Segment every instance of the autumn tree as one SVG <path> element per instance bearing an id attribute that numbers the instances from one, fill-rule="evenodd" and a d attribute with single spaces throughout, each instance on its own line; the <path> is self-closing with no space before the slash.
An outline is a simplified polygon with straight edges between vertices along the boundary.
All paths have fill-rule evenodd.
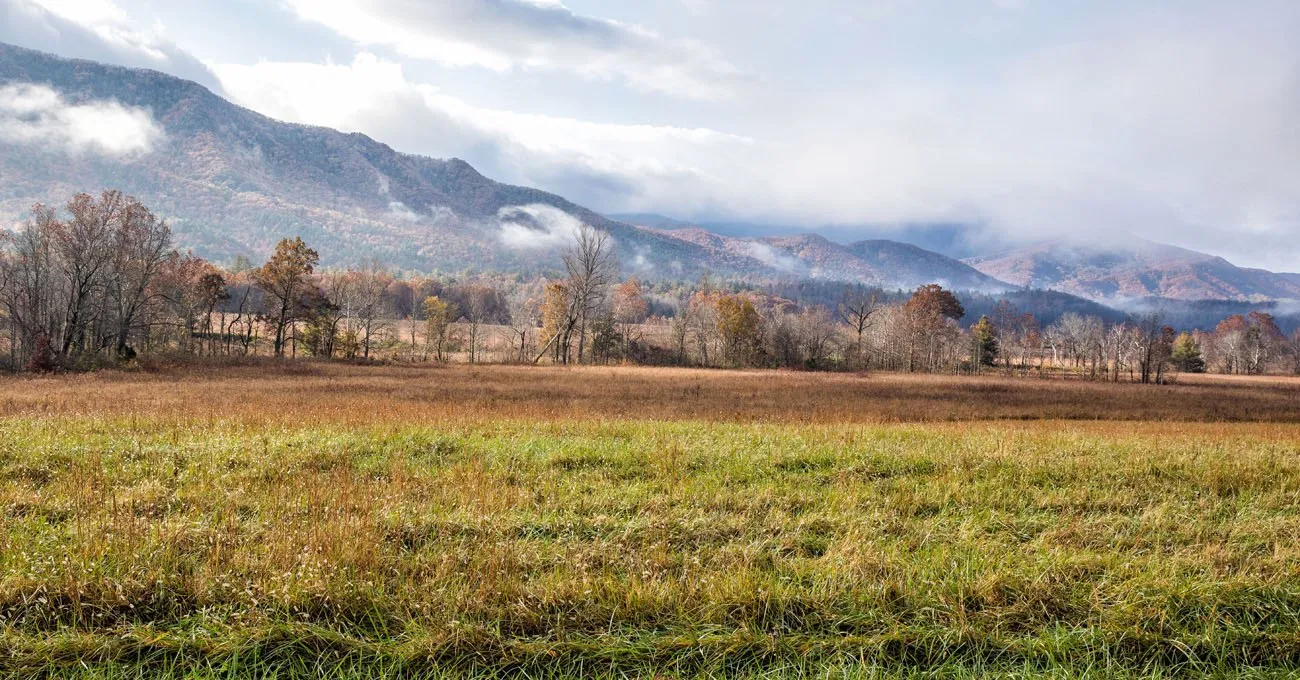
<path id="1" fill-rule="evenodd" d="M 425 320 L 425 343 L 433 347 L 435 360 L 441 363 L 446 361 L 449 341 L 450 324 L 460 315 L 454 303 L 450 303 L 436 296 L 429 296 L 422 302 L 422 309 Z"/>
<path id="2" fill-rule="evenodd" d="M 203 353 L 205 349 L 210 353 L 215 352 L 216 308 L 230 297 L 224 273 L 206 260 L 188 254 L 166 259 L 151 287 L 151 296 L 166 308 L 167 323 L 150 325 L 161 326 L 164 334 L 173 336 L 182 350 Z M 150 305 L 148 311 L 157 312 L 158 305 Z"/>
<path id="3" fill-rule="evenodd" d="M 616 322 L 618 334 L 622 341 L 622 352 L 625 358 L 630 353 L 631 343 L 639 339 L 636 333 L 636 327 L 645 321 L 649 311 L 649 306 L 642 293 L 642 285 L 637 279 L 633 278 L 615 287 L 612 298 L 612 319 Z"/>
<path id="4" fill-rule="evenodd" d="M 754 360 L 760 337 L 761 318 L 753 303 L 747 298 L 736 295 L 727 295 L 719 298 L 716 305 L 717 313 L 717 329 L 721 339 L 726 359 L 734 365 L 741 366 L 749 365 Z"/>
<path id="5" fill-rule="evenodd" d="M 919 353 L 923 351 L 927 370 L 935 370 L 939 356 L 940 345 L 951 322 L 960 320 L 965 314 L 965 310 L 955 295 L 935 283 L 920 286 L 905 303 L 903 309 L 908 326 L 908 370 L 916 370 Z"/>
<path id="6" fill-rule="evenodd" d="M 545 340 L 542 348 L 534 358 L 534 364 L 550 351 L 553 363 L 567 363 L 569 354 L 568 337 L 577 321 L 576 311 L 568 281 L 552 281 L 545 284 L 543 301 L 540 308 L 542 336 Z"/>
<path id="7" fill-rule="evenodd" d="M 1216 327 L 1212 335 L 1212 344 L 1217 365 L 1226 373 L 1258 374 L 1264 371 L 1271 360 L 1275 359 L 1286 346 L 1286 339 L 1271 314 L 1255 311 L 1248 315 L 1234 314 L 1222 320 Z"/>
<path id="8" fill-rule="evenodd" d="M 275 332 L 273 346 L 275 356 L 283 357 L 289 329 L 304 313 L 303 295 L 312 284 L 311 277 L 319 260 L 317 252 L 308 247 L 299 236 L 292 240 L 284 239 L 279 242 L 270 260 L 254 272 L 253 278 L 259 288 L 264 291 L 269 300 L 268 318 Z"/>
<path id="9" fill-rule="evenodd" d="M 218 306 L 232 298 L 225 275 L 215 267 L 209 264 L 206 271 L 202 271 L 194 288 L 194 298 L 197 304 L 202 311 L 199 321 L 198 331 L 206 343 L 209 354 L 215 354 L 216 342 L 213 331 L 214 325 L 214 318 Z"/>

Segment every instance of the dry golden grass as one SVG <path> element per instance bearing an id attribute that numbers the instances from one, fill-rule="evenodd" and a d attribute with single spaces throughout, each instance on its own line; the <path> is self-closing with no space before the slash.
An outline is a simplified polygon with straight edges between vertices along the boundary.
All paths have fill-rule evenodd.
<path id="1" fill-rule="evenodd" d="M 1068 419 L 1072 420 L 1300 422 L 1300 378 L 1183 377 L 1176 385 L 1151 386 L 1052 379 L 882 374 L 872 375 L 618 367 L 420 366 L 356 366 L 340 364 L 267 362 L 254 365 L 163 369 L 146 372 L 109 372 L 54 378 L 0 378 L 0 417 L 31 415 L 137 415 L 315 423 L 432 422 L 436 421 L 618 419 L 848 423 Z"/>
<path id="2" fill-rule="evenodd" d="M 421 367 L 269 364 L 0 380 L 0 678 L 200 678 L 685 677 L 1019 677 L 1291 676 L 1300 670 L 1300 423 L 1296 380 L 1203 378 L 1162 387 L 1023 379 L 613 368 Z"/>

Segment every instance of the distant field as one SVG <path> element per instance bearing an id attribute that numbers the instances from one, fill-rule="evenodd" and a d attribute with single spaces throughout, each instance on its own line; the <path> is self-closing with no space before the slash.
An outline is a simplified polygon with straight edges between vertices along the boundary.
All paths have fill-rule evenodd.
<path id="1" fill-rule="evenodd" d="M 245 366 L 171 369 L 134 373 L 109 372 L 58 378 L 0 378 L 0 416 L 133 414 L 198 419 L 251 420 L 261 422 L 370 424 L 376 422 L 420 423 L 508 419 L 523 420 L 611 419 L 863 423 L 1025 419 L 1300 422 L 1300 377 L 1180 376 L 1176 385 L 1150 386 L 1055 379 L 895 374 L 844 374 L 663 368 L 470 366 L 352 366 L 334 363 L 265 363 Z"/>
<path id="2" fill-rule="evenodd" d="M 1162 387 L 992 379 L 600 369 L 467 368 L 424 369 L 311 365 L 0 380 L 0 677 L 174 678 L 601 677 L 1014 677 L 1293 676 L 1300 668 L 1300 429 L 1296 382 L 1227 380 Z"/>

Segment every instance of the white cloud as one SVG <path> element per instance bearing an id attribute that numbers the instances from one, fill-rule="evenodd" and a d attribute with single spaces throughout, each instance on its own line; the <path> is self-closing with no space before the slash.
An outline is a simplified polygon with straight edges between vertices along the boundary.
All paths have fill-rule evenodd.
<path id="1" fill-rule="evenodd" d="M 33 0 L 33 2 L 58 15 L 68 19 L 92 23 L 115 23 L 124 24 L 127 20 L 126 13 L 110 0 Z"/>
<path id="2" fill-rule="evenodd" d="M 502 243 L 511 248 L 522 250 L 562 247 L 575 242 L 582 227 L 582 222 L 568 213 L 548 205 L 536 204 L 503 208 L 497 213 L 500 229 L 499 237 Z"/>
<path id="3" fill-rule="evenodd" d="M 319 23 L 365 46 L 389 45 L 405 56 L 458 67 L 475 66 L 503 73 L 512 69 L 562 71 L 597 81 L 620 80 L 643 90 L 700 99 L 715 99 L 731 95 L 742 74 L 715 50 L 697 41 L 667 38 L 643 27 L 577 14 L 558 2 L 540 2 L 525 0 L 441 0 L 432 3 L 409 0 L 286 0 L 302 18 Z"/>
<path id="4" fill-rule="evenodd" d="M 62 56 L 87 59 L 130 67 L 157 69 L 194 81 L 221 94 L 217 79 L 203 63 L 175 45 L 163 35 L 158 27 L 141 31 L 130 22 L 126 13 L 110 0 L 0 0 L 0 41 L 24 47 L 58 54 Z"/>
<path id="5" fill-rule="evenodd" d="M 779 119 L 782 143 L 774 161 L 729 177 L 729 186 L 749 185 L 723 198 L 723 205 L 744 215 L 807 222 L 975 222 L 1012 239 L 1033 239 L 1074 234 L 1123 238 L 1135 234 L 1234 255 L 1239 261 L 1262 261 L 1255 238 L 1224 244 L 1223 233 L 1245 234 L 1253 224 L 1265 235 L 1300 237 L 1300 88 L 1300 60 L 1292 46 L 1248 36 L 1215 39 L 1214 34 L 1144 25 L 1107 39 L 1032 52 L 1010 63 L 986 82 L 962 82 L 932 77 L 879 77 L 855 94 L 829 93 L 770 113 Z"/>
<path id="6" fill-rule="evenodd" d="M 112 155 L 127 155 L 149 152 L 162 136 L 162 132 L 146 110 L 125 107 L 115 101 L 94 101 L 81 104 L 69 104 L 56 92 L 47 86 L 28 84 L 10 84 L 0 88 L 0 142 L 36 145 L 44 149 L 55 148 L 71 153 L 95 152 Z"/>
<path id="7" fill-rule="evenodd" d="M 596 209 L 805 225 L 932 222 L 981 224 L 993 235 L 1025 240 L 1077 233 L 1124 238 L 1134 234 L 1222 254 L 1239 263 L 1295 269 L 1300 231 L 1300 49 L 1293 36 L 1300 12 L 1295 0 L 1256 0 L 1251 2 L 1093 3 L 1084 8 L 1024 0 L 842 0 L 583 4 L 624 23 L 582 15 L 555 1 L 495 0 L 283 0 L 293 13 L 275 14 L 276 3 L 229 3 L 231 13 L 276 27 L 246 37 L 244 65 L 216 66 L 223 84 L 239 103 L 283 119 L 364 132 L 402 151 L 465 158 L 491 178 L 551 190 Z M 117 45 L 102 27 L 130 25 L 111 0 L 40 0 L 0 0 L 0 39 L 72 55 L 160 68 L 192 78 L 177 50 L 151 54 L 147 41 Z M 335 50 L 339 34 L 322 39 L 318 24 L 373 50 L 345 63 L 292 63 Z M 555 82 L 565 88 L 553 110 L 590 111 L 600 121 L 530 114 Z M 658 92 L 720 97 L 712 102 L 641 96 L 609 81 Z M 417 59 L 496 70 L 502 77 L 443 70 Z M 737 72 L 761 74 L 764 88 L 737 88 Z M 407 79 L 447 76 L 439 85 L 468 88 L 450 91 Z M 578 74 L 591 80 L 576 87 L 556 75 Z M 284 61 L 254 63 L 259 54 L 275 54 Z"/>
<path id="8" fill-rule="evenodd" d="M 1239 262 L 1289 266 L 1263 260 L 1254 243 L 1287 243 L 1300 233 L 1300 98 L 1294 49 L 1262 40 L 1249 45 L 1171 29 L 1163 34 L 1144 27 L 1100 41 L 1028 52 L 977 83 L 932 76 L 878 74 L 852 94 L 833 90 L 797 99 L 774 90 L 751 125 L 766 141 L 704 129 L 594 122 L 477 107 L 440 89 L 407 81 L 401 65 L 364 52 L 350 64 L 265 64 L 215 67 L 238 102 L 286 119 L 364 132 L 405 151 L 466 158 L 494 179 L 545 188 L 594 208 L 612 211 L 655 211 L 677 216 L 710 215 L 796 224 L 956 222 L 982 225 L 999 238 L 1032 239 L 1080 233 L 1121 237 L 1134 234 L 1228 254 Z M 1222 230 L 1251 235 L 1234 250 L 1220 245 Z"/>
<path id="9" fill-rule="evenodd" d="M 789 273 L 806 272 L 807 266 L 795 256 L 780 251 L 765 243 L 757 242 L 747 242 L 746 247 L 746 254 L 758 261 L 773 268 Z"/>
<path id="10" fill-rule="evenodd" d="M 544 187 L 581 203 L 632 209 L 665 195 L 679 194 L 682 208 L 694 208 L 705 190 L 721 181 L 716 173 L 756 145 L 751 139 L 710 130 L 651 125 L 609 124 L 477 107 L 431 86 L 408 82 L 400 64 L 363 52 L 351 64 L 262 62 L 254 65 L 213 65 L 226 91 L 239 103 L 277 118 L 367 134 L 404 152 L 466 159 L 491 178 L 512 183 Z"/>
<path id="11" fill-rule="evenodd" d="M 391 201 L 389 204 L 389 214 L 394 218 L 404 222 L 415 223 L 421 221 L 421 216 L 399 201 Z"/>

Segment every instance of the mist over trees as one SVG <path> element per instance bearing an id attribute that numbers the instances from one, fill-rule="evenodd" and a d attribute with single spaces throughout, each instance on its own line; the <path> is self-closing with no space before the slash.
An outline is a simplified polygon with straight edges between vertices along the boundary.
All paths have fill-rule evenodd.
<path id="1" fill-rule="evenodd" d="M 261 356 L 366 361 L 667 365 L 736 368 L 1015 374 L 1158 383 L 1180 373 L 1300 373 L 1300 329 L 1289 332 L 1266 307 L 1228 314 L 1203 329 L 1177 322 L 1185 317 L 1156 311 L 1130 317 L 1080 299 L 1046 291 L 1023 291 L 997 296 L 953 292 L 933 283 L 907 292 L 806 280 L 752 285 L 734 281 L 646 282 L 620 276 L 615 243 L 608 233 L 583 225 L 562 255 L 563 269 L 532 280 L 516 275 L 418 276 L 390 271 L 379 261 L 343 270 L 319 270 L 320 254 L 300 238 L 283 239 L 260 266 L 242 259 L 222 268 L 175 248 L 169 226 L 134 198 L 109 190 L 96 197 L 79 193 L 62 209 L 34 205 L 31 219 L 11 233 L 0 233 L 0 351 L 9 370 L 82 370 L 146 359 Z"/>

